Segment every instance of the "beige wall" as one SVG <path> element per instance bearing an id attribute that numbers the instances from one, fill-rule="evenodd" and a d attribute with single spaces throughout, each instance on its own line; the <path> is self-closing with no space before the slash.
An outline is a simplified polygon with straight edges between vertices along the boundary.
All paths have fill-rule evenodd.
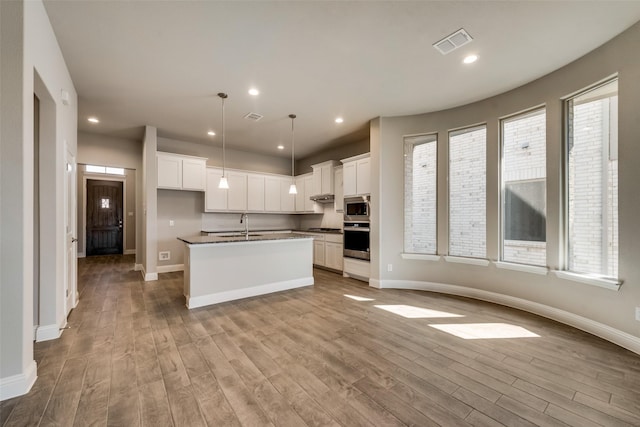
<path id="1" fill-rule="evenodd" d="M 320 163 L 330 160 L 339 160 L 350 157 L 369 152 L 370 148 L 369 138 L 366 139 L 346 144 L 331 147 L 327 149 L 306 157 L 296 162 L 296 175 L 312 172 L 311 164 L 312 165 Z"/>
<path id="2" fill-rule="evenodd" d="M 640 337 L 640 322 L 634 320 L 634 308 L 640 305 L 640 228 L 637 222 L 640 212 L 640 199 L 638 190 L 640 155 L 638 147 L 640 132 L 640 23 L 595 51 L 557 71 L 517 89 L 483 101 L 444 111 L 412 116 L 376 119 L 371 124 L 372 182 L 372 278 L 382 285 L 400 285 L 411 282 L 451 284 L 509 296 L 538 303 L 586 318 L 636 337 Z M 562 98 L 615 74 L 619 73 L 619 180 L 620 278 L 624 283 L 618 292 L 585 284 L 559 279 L 552 272 L 545 276 L 507 270 L 499 270 L 492 264 L 486 267 L 448 263 L 442 260 L 435 262 L 403 259 L 403 135 L 438 132 L 438 253 L 446 256 L 448 247 L 447 216 L 447 130 L 482 123 L 487 123 L 487 257 L 491 260 L 499 259 L 499 118 L 537 106 L 546 105 L 547 115 L 547 263 L 551 269 L 563 269 L 562 169 L 563 123 Z M 387 264 L 393 264 L 393 272 L 387 272 Z"/>
<path id="3" fill-rule="evenodd" d="M 43 5 L 41 1 L 9 2 L 1 1 L 0 7 L 0 83 L 3 92 L 0 101 L 0 217 L 0 334 L 0 400 L 27 392 L 35 380 L 36 366 L 33 356 L 34 325 L 33 321 L 34 219 L 34 121 L 33 94 L 42 90 L 50 105 L 47 109 L 54 121 L 41 117 L 41 124 L 47 122 L 47 136 L 40 141 L 49 144 L 40 163 L 40 177 L 47 180 L 46 195 L 40 201 L 48 204 L 47 231 L 40 233 L 40 246 L 48 251 L 51 269 L 40 273 L 47 279 L 40 282 L 40 326 L 46 325 L 56 333 L 66 320 L 65 297 L 66 238 L 65 233 L 65 159 L 67 150 L 76 156 L 77 110 L 77 95 Z M 61 90 L 69 92 L 69 104 L 64 104 L 60 98 Z"/>
<path id="4" fill-rule="evenodd" d="M 277 157 L 237 150 L 226 149 L 226 167 L 233 169 L 239 169 L 278 174 L 290 174 L 291 168 L 290 158 Z M 158 137 L 158 151 L 164 151 L 168 152 L 207 158 L 207 165 L 222 167 L 222 151 L 221 147 L 209 145 Z"/>

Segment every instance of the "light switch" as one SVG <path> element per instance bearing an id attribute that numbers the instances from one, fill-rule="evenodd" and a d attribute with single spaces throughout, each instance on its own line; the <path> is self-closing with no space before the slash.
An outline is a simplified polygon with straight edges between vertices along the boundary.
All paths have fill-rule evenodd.
<path id="1" fill-rule="evenodd" d="M 175 223 L 174 220 L 169 220 L 169 226 L 172 227 L 176 224 Z"/>

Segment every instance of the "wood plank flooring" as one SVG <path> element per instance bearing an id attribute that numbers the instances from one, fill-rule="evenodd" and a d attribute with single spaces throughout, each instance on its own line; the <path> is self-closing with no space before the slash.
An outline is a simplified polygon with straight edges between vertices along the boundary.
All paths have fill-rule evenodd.
<path id="1" fill-rule="evenodd" d="M 60 339 L 34 345 L 39 377 L 30 394 L 0 403 L 0 426 L 338 426 L 640 426 L 640 356 L 578 330 L 527 313 L 469 299 L 415 291 L 376 290 L 363 283 L 321 270 L 315 270 L 316 286 L 188 311 L 185 307 L 181 273 L 161 274 L 159 281 L 145 283 L 133 269 L 132 256 L 108 256 L 79 259 L 80 304 L 69 316 L 69 326 Z M 430 326 L 441 324 L 484 324 L 489 322 L 522 327 L 540 337 L 515 338 L 463 339 Z M 455 317 L 414 309 L 418 307 L 459 316 Z M 372 299 L 360 302 L 344 295 Z M 377 305 L 394 306 L 388 312 Z"/>

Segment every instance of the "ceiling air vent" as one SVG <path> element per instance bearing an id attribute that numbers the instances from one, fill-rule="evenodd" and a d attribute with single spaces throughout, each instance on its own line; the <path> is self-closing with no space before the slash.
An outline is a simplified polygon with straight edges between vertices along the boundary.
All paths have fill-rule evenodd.
<path id="1" fill-rule="evenodd" d="M 464 29 L 461 29 L 433 44 L 434 48 L 436 48 L 441 54 L 445 55 L 462 46 L 474 40 Z"/>
<path id="2" fill-rule="evenodd" d="M 263 118 L 263 116 L 257 113 L 250 112 L 244 116 L 244 118 L 253 121 L 258 121 Z"/>

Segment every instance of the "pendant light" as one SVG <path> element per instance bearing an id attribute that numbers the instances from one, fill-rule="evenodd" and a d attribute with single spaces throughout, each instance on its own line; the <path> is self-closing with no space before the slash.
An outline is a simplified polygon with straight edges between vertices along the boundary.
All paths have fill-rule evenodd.
<path id="1" fill-rule="evenodd" d="M 288 118 L 291 118 L 291 129 L 292 151 L 292 156 L 291 160 L 292 166 L 291 165 L 292 175 L 292 183 L 289 190 L 289 194 L 297 194 L 297 189 L 295 183 L 295 165 L 294 161 L 295 157 L 294 132 L 294 119 L 296 118 L 296 114 L 290 114 Z"/>
<path id="2" fill-rule="evenodd" d="M 229 96 L 225 93 L 218 93 L 218 95 L 221 99 L 222 104 L 222 139 L 223 147 L 222 151 L 223 157 L 223 165 L 222 176 L 219 183 L 218 188 L 221 189 L 228 189 L 229 187 L 227 179 L 225 174 L 226 170 L 226 164 L 225 147 L 226 149 L 225 140 L 225 107 L 224 109 L 225 99 Z"/>

